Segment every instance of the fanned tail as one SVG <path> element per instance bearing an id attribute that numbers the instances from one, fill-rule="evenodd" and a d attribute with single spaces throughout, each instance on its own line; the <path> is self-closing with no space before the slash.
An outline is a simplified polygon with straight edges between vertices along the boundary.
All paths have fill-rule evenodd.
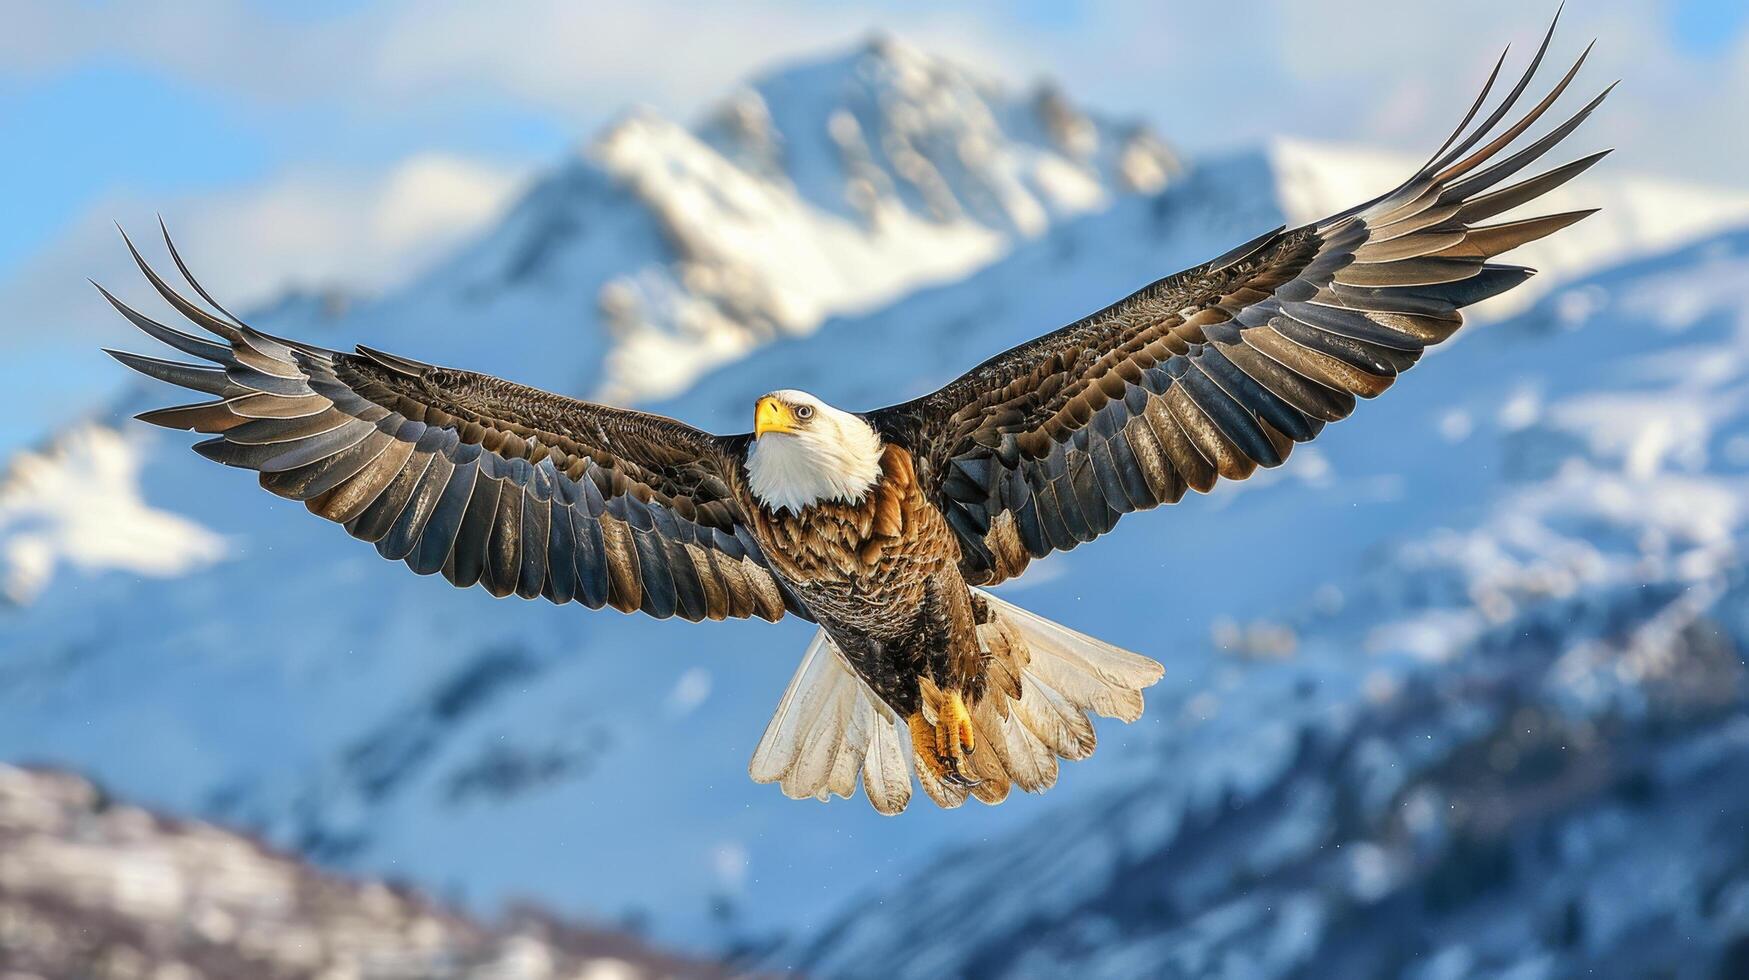
<path id="1" fill-rule="evenodd" d="M 1000 803 L 1014 787 L 1040 793 L 1056 783 L 1059 759 L 1080 760 L 1092 755 L 1097 739 L 1088 713 L 1130 722 L 1143 714 L 1142 690 L 1164 674 L 1159 663 L 1072 630 L 978 590 L 973 591 L 992 613 L 977 630 L 989 664 L 985 694 L 969 708 L 976 737 L 970 760 L 976 786 L 946 784 L 916 757 L 912 741 L 901 733 L 900 718 L 857 675 L 823 630 L 817 633 L 790 682 L 751 760 L 748 773 L 755 782 L 776 782 L 790 798 L 852 797 L 859 781 L 872 806 L 883 815 L 897 814 L 908 806 L 912 793 L 910 773 L 915 769 L 926 793 L 942 807 L 958 807 L 970 795 L 990 804 Z M 925 677 L 921 683 L 925 714 L 934 725 L 940 690 Z"/>

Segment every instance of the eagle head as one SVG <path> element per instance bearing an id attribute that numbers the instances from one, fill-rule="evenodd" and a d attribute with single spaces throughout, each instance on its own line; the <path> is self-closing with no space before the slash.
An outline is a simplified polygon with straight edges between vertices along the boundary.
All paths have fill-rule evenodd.
<path id="1" fill-rule="evenodd" d="M 882 442 L 873 428 L 859 416 L 832 407 L 811 394 L 797 390 L 779 390 L 763 396 L 756 402 L 754 440 L 746 455 L 750 491 L 760 503 L 773 511 L 798 513 L 821 502 L 857 503 L 875 485 L 881 474 Z"/>

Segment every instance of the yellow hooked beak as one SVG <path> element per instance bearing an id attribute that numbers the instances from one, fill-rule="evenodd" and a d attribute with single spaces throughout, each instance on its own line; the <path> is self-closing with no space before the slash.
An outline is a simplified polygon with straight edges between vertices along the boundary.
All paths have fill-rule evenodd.
<path id="1" fill-rule="evenodd" d="M 797 429 L 797 421 L 791 409 L 776 397 L 766 396 L 758 400 L 756 407 L 755 436 L 760 437 L 768 433 L 790 433 Z"/>

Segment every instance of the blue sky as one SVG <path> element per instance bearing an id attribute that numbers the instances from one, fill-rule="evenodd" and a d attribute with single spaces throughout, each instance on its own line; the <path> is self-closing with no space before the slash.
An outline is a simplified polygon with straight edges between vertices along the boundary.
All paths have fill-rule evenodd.
<path id="1" fill-rule="evenodd" d="M 1669 5 L 1670 23 L 1673 36 L 1684 49 L 1698 56 L 1716 56 L 1726 53 L 1734 40 L 1740 37 L 1749 21 L 1749 5 L 1736 0 L 1679 0 Z"/>
<path id="2" fill-rule="evenodd" d="M 0 163 L 6 186 L 30 189 L 10 204 L 8 221 L 0 225 L 0 268 L 30 253 L 96 201 L 113 194 L 177 197 L 206 188 L 256 181 L 289 164 L 316 160 L 349 168 L 383 167 L 416 150 L 429 149 L 507 160 L 533 160 L 557 155 L 571 136 L 559 122 L 513 103 L 471 106 L 437 120 L 421 113 L 405 119 L 375 119 L 367 126 L 331 105 L 255 106 L 212 87 L 195 85 L 164 72 L 113 58 L 98 58 L 28 84 L 10 85 L 0 96 L 0 145 L 32 148 Z"/>
<path id="3" fill-rule="evenodd" d="M 81 279 L 121 274 L 111 220 L 143 228 L 161 211 L 195 251 L 218 255 L 217 277 L 246 306 L 294 282 L 347 281 L 370 288 L 404 275 L 444 236 L 484 220 L 521 179 L 585 142 L 592 130 L 633 102 L 685 119 L 760 67 L 846 45 L 878 27 L 981 67 L 1017 85 L 1050 75 L 1083 104 L 1148 119 L 1167 139 L 1195 154 L 1281 135 L 1385 144 L 1411 151 L 1440 136 L 1502 45 L 1532 46 L 1555 5 L 1498 0 L 1452 5 L 1346 0 L 1309 4 L 1288 0 L 933 3 L 909 0 L 825 4 L 786 0 L 710 4 L 665 0 L 620 5 L 556 0 L 243 3 L 238 0 L 5 0 L 7 31 L 0 39 L 0 212 L 0 297 L 13 321 L 0 326 L 0 350 L 46 349 L 105 317 Z M 1749 149 L 1749 5 L 1739 0 L 1572 0 L 1557 45 L 1568 52 L 1599 36 L 1589 80 L 1627 82 L 1592 128 L 1621 150 L 1611 165 L 1686 180 L 1749 184 L 1740 161 Z"/>
<path id="4" fill-rule="evenodd" d="M 467 80 L 430 99 L 363 97 L 342 85 L 265 92 L 235 85 L 224 77 L 199 77 L 148 44 L 129 44 L 125 38 L 72 49 L 52 63 L 23 70 L 0 68 L 0 145 L 27 149 L 0 157 L 9 220 L 0 223 L 0 278 L 107 197 L 178 200 L 206 189 L 235 188 L 299 165 L 368 172 L 425 151 L 488 161 L 508 167 L 536 167 L 587 136 L 616 107 L 604 99 L 593 99 L 559 111 L 545 98 L 458 71 Z M 1651 0 L 1612 8 L 1642 7 L 1674 50 L 1697 63 L 1733 57 L 1749 25 L 1749 5 L 1738 0 Z M 274 27 L 300 33 L 353 31 L 371 12 L 397 8 L 361 0 L 219 4 L 233 13 L 219 22 L 213 42 L 249 46 L 270 43 Z M 990 27 L 1014 36 L 994 45 L 990 59 L 1000 71 L 1007 43 L 1078 36 L 1095 39 L 1115 18 L 1100 12 L 1113 6 L 1085 2 L 1026 1 L 1002 7 L 1007 21 Z M 834 20 L 797 16 L 804 24 L 793 45 L 798 54 L 835 33 L 846 39 L 877 23 L 905 34 L 908 22 L 923 26 L 927 35 L 943 30 L 940 5 L 903 2 L 868 5 Z M 23 2 L 22 13 L 6 18 L 21 46 L 44 21 L 68 19 L 52 7 L 71 7 L 100 20 L 119 5 Z M 644 95 L 661 109 L 679 113 L 695 107 L 702 88 L 682 84 Z M 1066 48 L 1059 64 L 1036 64 L 1036 49 L 1014 67 L 1021 74 L 1042 69 L 1067 78 L 1072 91 L 1083 68 Z M 1219 142 L 1218 134 L 1177 127 L 1160 109 L 1154 121 L 1176 142 L 1194 147 Z M 734 77 L 716 61 L 703 70 L 706 86 L 726 86 Z M 609 98 L 637 99 L 636 79 L 612 79 Z M 1576 33 L 1586 33 L 1588 6 L 1575 2 L 1566 19 Z M 990 5 L 965 7 L 965 20 L 1004 20 Z M 652 65 L 650 74 L 701 74 L 701 68 Z M 1235 59 L 1248 58 L 1243 32 L 1228 45 Z M 751 4 L 796 13 L 810 5 Z M 579 39 L 577 59 L 590 58 L 590 43 Z M 501 5 L 506 20 L 517 16 L 514 4 Z M 1511 33 L 1477 29 L 1479 39 Z M 1491 43 L 1476 44 L 1479 56 L 1493 50 Z M 1226 11 L 1246 4 L 1205 5 Z M 555 92 L 572 84 L 555 79 Z"/>

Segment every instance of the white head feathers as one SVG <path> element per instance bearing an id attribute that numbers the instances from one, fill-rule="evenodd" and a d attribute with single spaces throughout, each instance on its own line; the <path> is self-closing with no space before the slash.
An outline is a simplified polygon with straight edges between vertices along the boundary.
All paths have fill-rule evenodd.
<path id="1" fill-rule="evenodd" d="M 777 390 L 759 401 L 756 437 L 746 456 L 751 492 L 767 508 L 795 513 L 820 502 L 858 503 L 881 476 L 882 441 L 872 427 L 856 416 L 828 405 L 811 394 L 797 390 Z"/>

